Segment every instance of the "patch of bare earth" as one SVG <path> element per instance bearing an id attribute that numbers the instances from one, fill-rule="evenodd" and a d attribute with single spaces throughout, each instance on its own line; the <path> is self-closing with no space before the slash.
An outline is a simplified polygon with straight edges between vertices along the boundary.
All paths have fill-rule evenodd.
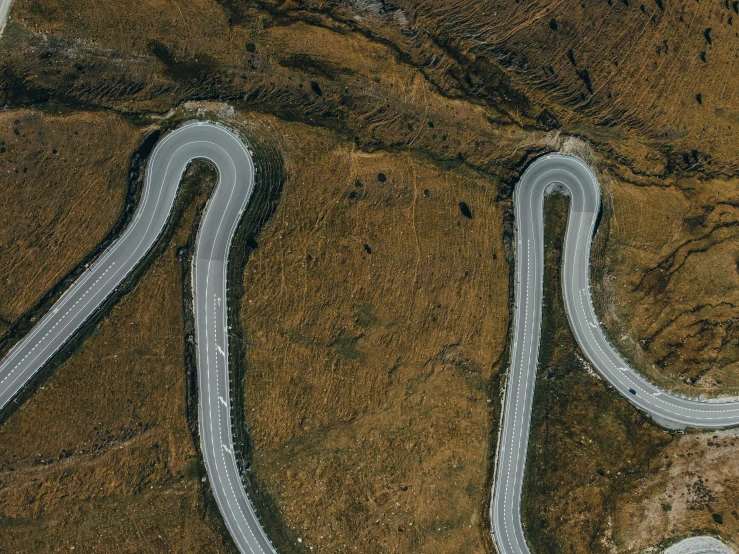
<path id="1" fill-rule="evenodd" d="M 636 551 L 652 545 L 656 536 L 674 540 L 695 533 L 697 529 L 706 534 L 715 534 L 736 547 L 739 536 L 739 488 L 737 484 L 739 476 L 739 468 L 735 462 L 739 451 L 739 435 L 736 430 L 721 431 L 680 435 L 659 455 L 652 475 L 638 484 L 631 493 L 620 496 L 614 519 L 614 538 L 627 551 Z"/>

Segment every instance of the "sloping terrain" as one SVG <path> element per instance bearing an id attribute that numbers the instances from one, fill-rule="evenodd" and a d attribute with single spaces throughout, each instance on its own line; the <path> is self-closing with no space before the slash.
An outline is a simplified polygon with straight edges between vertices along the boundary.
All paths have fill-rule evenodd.
<path id="1" fill-rule="evenodd" d="M 114 114 L 86 113 L 52 116 L 36 111 L 0 111 L 0 173 L 3 177 L 0 204 L 6 225 L 0 226 L 0 245 L 3 261 L 0 276 L 0 325 L 9 326 L 13 324 L 63 278 L 84 256 L 98 245 L 115 223 L 123 207 L 127 188 L 126 166 L 139 138 L 137 131 Z M 99 147 L 99 135 L 109 136 L 111 149 Z"/>
<path id="2" fill-rule="evenodd" d="M 148 129 L 172 118 L 201 115 L 259 127 L 276 142 L 288 175 L 276 211 L 259 235 L 250 238 L 240 322 L 245 337 L 244 414 L 251 442 L 243 447 L 269 528 L 297 551 L 490 552 L 486 513 L 508 324 L 512 185 L 532 155 L 562 148 L 575 150 L 596 166 L 607 193 L 594 264 L 598 308 L 612 337 L 643 371 L 670 388 L 693 394 L 736 394 L 736 112 L 736 5 L 731 2 L 608 1 L 562 2 L 234 2 L 82 2 L 16 0 L 0 45 L 1 167 L 12 183 L 0 196 L 10 216 L 0 223 L 0 314 L 6 326 L 28 317 L 41 298 L 99 243 L 120 217 L 128 193 L 126 175 Z M 199 195 L 163 253 L 84 345 L 0 429 L 2 532 L 16 550 L 52 551 L 62 545 L 93 551 L 216 551 L 230 548 L 197 473 L 197 456 L 187 420 L 182 270 L 174 254 L 188 239 Z M 592 535 L 580 533 L 612 520 L 619 548 L 640 549 L 665 537 L 662 525 L 630 524 L 665 503 L 673 506 L 659 515 L 673 536 L 708 526 L 729 532 L 729 509 L 738 499 L 718 461 L 731 457 L 730 441 L 712 441 L 713 458 L 695 461 L 706 436 L 667 437 L 652 428 L 641 430 L 639 473 L 625 473 L 615 485 L 631 496 L 540 511 L 554 550 L 590 552 Z M 572 404 L 551 415 L 546 427 L 553 436 L 565 436 L 573 413 L 583 418 L 600 410 L 625 429 L 643 422 L 617 398 L 606 411 L 607 392 L 583 387 Z M 552 455 L 560 467 L 541 466 L 529 501 L 546 506 L 564 473 L 585 484 L 596 478 L 572 440 Z M 678 491 L 692 472 L 708 480 L 712 498 L 700 511 L 683 509 Z M 620 469 L 634 452 L 624 446 L 611 465 Z M 570 526 L 559 523 L 579 509 Z"/>
<path id="3" fill-rule="evenodd" d="M 616 394 L 585 360 L 569 329 L 560 290 L 560 264 L 567 200 L 558 196 L 546 201 L 546 236 L 545 303 L 549 313 L 542 330 L 541 370 L 537 380 L 523 506 L 523 517 L 527 536 L 536 552 L 640 552 L 657 544 L 666 545 L 696 533 L 721 536 L 724 541 L 735 544 L 739 520 L 736 509 L 736 488 L 733 484 L 739 469 L 731 460 L 737 449 L 737 430 L 697 433 L 672 433 L 660 428 Z"/>
<path id="4" fill-rule="evenodd" d="M 176 252 L 187 243 L 198 207 L 205 199 L 208 180 L 212 187 L 215 175 L 205 173 L 188 182 L 194 199 L 184 212 L 169 248 L 154 262 L 136 290 L 122 300 L 81 348 L 10 417 L 0 430 L 0 541 L 8 551 L 37 552 L 78 549 L 90 552 L 152 552 L 166 550 L 175 545 L 182 551 L 228 552 L 215 504 L 206 497 L 201 480 L 203 470 L 186 420 L 186 381 L 183 367 L 185 345 L 182 308 L 182 266 Z"/>
<path id="5" fill-rule="evenodd" d="M 315 148 L 304 152 L 299 145 L 310 137 L 297 126 L 289 127 L 290 174 L 275 216 L 265 229 L 248 264 L 242 318 L 247 341 L 246 412 L 254 443 L 254 470 L 284 511 L 285 523 L 300 530 L 303 544 L 332 552 L 386 548 L 393 551 L 481 551 L 486 532 L 482 514 L 486 500 L 487 458 L 492 449 L 491 382 L 500 363 L 506 336 L 507 265 L 502 245 L 502 213 L 495 201 L 496 190 L 484 176 L 462 167 L 443 169 L 410 154 L 363 154 L 321 132 L 312 132 Z M 459 208 L 464 201 L 470 217 Z"/>
<path id="6" fill-rule="evenodd" d="M 610 196 L 609 233 L 606 240 L 604 258 L 598 261 L 603 270 L 600 288 L 603 303 L 611 305 L 603 310 L 612 339 L 654 380 L 667 388 L 695 396 L 737 396 L 739 392 L 739 352 L 737 346 L 739 291 L 739 221 L 737 180 L 721 177 L 706 180 L 687 177 L 643 183 L 630 183 L 608 176 Z"/>

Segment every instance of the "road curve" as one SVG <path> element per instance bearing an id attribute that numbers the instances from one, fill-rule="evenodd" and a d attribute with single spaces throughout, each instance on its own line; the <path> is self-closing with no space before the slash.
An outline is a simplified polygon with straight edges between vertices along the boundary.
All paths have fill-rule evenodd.
<path id="1" fill-rule="evenodd" d="M 0 0 L 0 37 L 1 37 L 5 28 L 6 23 L 12 0 Z"/>
<path id="2" fill-rule="evenodd" d="M 732 550 L 722 543 L 714 538 L 710 537 L 692 537 L 679 542 L 664 551 L 664 554 L 734 554 Z"/>
<path id="3" fill-rule="evenodd" d="M 193 268 L 199 395 L 199 418 L 201 445 L 210 485 L 228 528 L 241 553 L 275 554 L 243 487 L 234 454 L 229 392 L 227 294 L 226 269 L 231 241 L 253 189 L 255 171 L 251 157 L 243 142 L 229 130 L 211 123 L 192 121 L 162 138 L 149 159 L 143 195 L 131 224 L 0 363 L 0 406 L 1 410 L 120 285 L 156 242 L 169 219 L 183 172 L 193 159 L 209 160 L 219 171 L 219 184 L 208 205 L 197 237 Z M 543 292 L 543 202 L 546 189 L 554 184 L 568 191 L 571 201 L 562 268 L 565 303 L 571 327 L 585 355 L 625 398 L 665 425 L 716 428 L 739 424 L 739 403 L 705 402 L 678 397 L 659 390 L 630 369 L 606 340 L 595 315 L 589 289 L 589 262 L 591 241 L 600 204 L 599 185 L 589 168 L 578 158 L 557 154 L 539 158 L 524 173 L 514 193 L 516 216 L 516 282 L 512 360 L 507 380 L 490 515 L 494 539 L 500 554 L 529 554 L 520 518 L 521 497 L 538 356 Z M 716 540 L 700 536 L 671 547 L 668 554 L 725 554 L 732 551 Z"/>
<path id="4" fill-rule="evenodd" d="M 199 423 L 201 446 L 211 488 L 228 529 L 240 551 L 246 554 L 271 554 L 275 552 L 260 524 L 243 486 L 234 455 L 229 389 L 227 297 L 226 268 L 232 238 L 253 190 L 255 169 L 250 153 L 239 137 L 224 127 L 209 122 L 191 122 L 170 133 L 159 141 L 148 162 L 143 193 L 133 219 L 125 231 L 56 303 L 53 307 L 9 353 L 0 364 L 0 409 L 4 408 L 23 387 L 74 334 L 115 290 L 147 254 L 163 231 L 172 210 L 181 178 L 188 165 L 195 160 L 208 160 L 218 169 L 219 183 L 209 202 L 198 233 L 193 261 L 193 280 L 199 396 Z"/>
<path id="5" fill-rule="evenodd" d="M 581 349 L 589 360 L 617 391 L 660 424 L 673 428 L 693 427 L 710 429 L 739 425 L 739 402 L 703 401 L 673 395 L 657 388 L 631 369 L 606 339 L 594 311 L 590 290 L 589 273 L 590 249 L 600 205 L 599 183 L 588 166 L 576 157 L 553 153 L 535 160 L 523 174 L 515 190 L 516 237 L 515 302 L 513 325 L 513 344 L 502 412 L 490 513 L 493 537 L 500 554 L 526 554 L 530 552 L 523 531 L 520 509 L 540 341 L 544 263 L 543 206 L 545 193 L 556 185 L 571 197 L 562 268 L 563 295 L 570 325 Z"/>

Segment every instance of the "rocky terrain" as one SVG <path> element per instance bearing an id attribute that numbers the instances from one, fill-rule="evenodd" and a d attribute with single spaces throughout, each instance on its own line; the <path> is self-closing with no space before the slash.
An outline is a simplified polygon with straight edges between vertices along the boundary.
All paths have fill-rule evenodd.
<path id="1" fill-rule="evenodd" d="M 147 135 L 193 116 L 221 119 L 279 152 L 285 176 L 244 250 L 240 375 L 242 456 L 268 529 L 286 552 L 491 552 L 487 508 L 509 326 L 512 185 L 529 160 L 538 153 L 562 149 L 577 152 L 597 168 L 605 199 L 593 263 L 598 309 L 611 338 L 642 371 L 668 388 L 695 395 L 737 394 L 737 171 L 734 148 L 737 132 L 735 3 L 612 0 L 544 2 L 319 1 L 251 2 L 200 0 L 188 3 L 15 0 L 0 47 L 0 203 L 6 216 L 0 224 L 0 348 L 11 345 L 134 206 Z M 79 348 L 36 384 L 25 403 L 5 414 L 0 434 L 0 542 L 15 550 L 41 552 L 72 548 L 99 552 L 232 551 L 201 475 L 194 430 L 187 341 L 187 245 L 212 176 L 202 167 L 193 173 L 173 228 L 118 304 L 108 309 Z M 632 551 L 709 527 L 731 541 L 739 497 L 731 482 L 732 433 L 671 435 L 651 425 L 586 371 L 566 335 L 559 335 L 542 374 L 531 456 L 540 456 L 527 485 L 527 524 L 531 542 L 553 552 Z M 569 394 L 547 387 L 547 364 L 578 385 Z"/>
<path id="2" fill-rule="evenodd" d="M 542 333 L 541 372 L 537 380 L 525 489 L 523 516 L 528 539 L 536 552 L 641 552 L 658 544 L 665 546 L 679 539 L 699 532 L 735 542 L 739 529 L 735 482 L 739 469 L 731 460 L 736 456 L 739 440 L 737 431 L 670 433 L 660 428 L 626 403 L 612 390 L 586 361 L 567 326 L 559 282 L 561 251 L 567 202 L 564 197 L 555 197 L 548 201 L 545 224 L 547 245 L 545 299 L 547 314 Z"/>

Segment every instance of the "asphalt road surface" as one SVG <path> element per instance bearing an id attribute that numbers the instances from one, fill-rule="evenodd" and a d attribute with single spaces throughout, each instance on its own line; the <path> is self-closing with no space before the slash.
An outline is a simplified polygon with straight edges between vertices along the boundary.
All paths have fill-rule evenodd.
<path id="1" fill-rule="evenodd" d="M 5 26 L 10 8 L 11 0 L 0 0 L 0 37 L 2 36 Z"/>
<path id="2" fill-rule="evenodd" d="M 589 167 L 578 158 L 560 154 L 540 157 L 523 173 L 514 193 L 516 220 L 516 255 L 514 329 L 511 362 L 507 379 L 490 512 L 493 537 L 500 554 L 522 554 L 530 552 L 523 532 L 520 509 L 540 341 L 544 268 L 543 205 L 545 193 L 552 187 L 558 187 L 570 196 L 570 208 L 564 250 L 562 280 L 566 311 L 571 327 L 580 347 L 590 361 L 618 392 L 660 424 L 673 428 L 693 427 L 710 429 L 739 425 L 739 402 L 703 401 L 675 396 L 659 389 L 634 372 L 608 342 L 595 315 L 590 292 L 589 273 L 590 249 L 600 204 L 599 183 Z"/>
<path id="3" fill-rule="evenodd" d="M 125 231 L 58 301 L 54 306 L 10 352 L 0 365 L 0 410 L 4 407 L 115 290 L 149 251 L 163 230 L 172 210 L 181 177 L 190 162 L 197 159 L 210 161 L 219 171 L 219 183 L 209 202 L 198 233 L 193 261 L 193 277 L 199 393 L 199 421 L 201 445 L 210 485 L 225 522 L 240 551 L 244 553 L 263 554 L 275 552 L 261 526 L 243 486 L 234 455 L 229 389 L 226 275 L 227 259 L 232 238 L 253 190 L 255 169 L 249 152 L 241 140 L 229 130 L 211 123 L 192 121 L 160 139 L 148 162 L 142 198 L 132 221 Z"/>
<path id="4" fill-rule="evenodd" d="M 729 549 L 726 545 L 715 539 L 710 537 L 694 537 L 682 541 L 665 550 L 664 554 L 733 554 L 733 550 Z"/>
<path id="5" fill-rule="evenodd" d="M 234 453 L 229 391 L 226 269 L 230 243 L 252 192 L 255 172 L 250 154 L 241 140 L 229 130 L 211 123 L 191 122 L 162 138 L 148 162 L 144 192 L 130 226 L 57 302 L 24 339 L 14 347 L 0 365 L 0 410 L 4 407 L 115 290 L 154 245 L 171 213 L 181 177 L 191 160 L 206 159 L 217 167 L 220 182 L 208 205 L 197 237 L 193 271 L 199 393 L 199 420 L 201 444 L 210 485 L 227 526 L 240 552 L 258 554 L 275 553 L 259 522 L 242 484 Z M 631 370 L 605 339 L 593 310 L 589 287 L 590 246 L 600 202 L 598 181 L 587 166 L 575 157 L 551 154 L 535 161 L 523 175 L 514 194 L 517 230 L 517 250 L 513 349 L 506 389 L 491 509 L 493 536 L 501 554 L 529 553 L 520 518 L 521 496 L 540 339 L 543 285 L 543 200 L 546 189 L 554 184 L 569 192 L 571 201 L 563 261 L 563 281 L 566 310 L 574 333 L 585 355 L 625 398 L 666 426 L 716 428 L 739 424 L 739 402 L 703 402 L 674 396 L 658 389 Z M 701 536 L 681 543 L 667 551 L 671 554 L 724 554 L 731 551 L 718 542 Z"/>

